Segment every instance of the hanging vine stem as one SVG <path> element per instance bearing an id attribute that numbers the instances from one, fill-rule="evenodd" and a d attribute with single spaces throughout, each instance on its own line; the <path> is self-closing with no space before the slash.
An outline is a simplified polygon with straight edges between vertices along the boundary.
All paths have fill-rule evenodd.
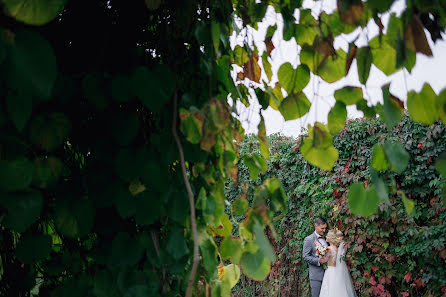
<path id="1" fill-rule="evenodd" d="M 183 149 L 179 138 L 177 132 L 177 96 L 177 91 L 175 88 L 174 93 L 174 100 L 172 132 L 179 151 L 180 158 L 180 162 L 182 170 L 184 181 L 188 195 L 190 206 L 191 225 L 194 243 L 193 252 L 193 261 L 192 268 L 188 282 L 188 285 L 186 291 L 186 297 L 190 297 L 192 293 L 192 288 L 196 273 L 199 261 L 198 238 L 197 228 L 196 224 L 195 207 L 194 197 L 189 180 L 188 181 Z"/>

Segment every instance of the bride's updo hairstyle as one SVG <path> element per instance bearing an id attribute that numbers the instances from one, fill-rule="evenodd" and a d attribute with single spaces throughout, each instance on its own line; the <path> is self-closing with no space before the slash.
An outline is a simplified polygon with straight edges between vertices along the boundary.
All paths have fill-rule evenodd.
<path id="1" fill-rule="evenodd" d="M 330 242 L 336 246 L 337 247 L 339 247 L 340 243 L 342 242 L 344 237 L 342 232 L 339 230 L 329 230 L 326 237 L 330 240 Z"/>

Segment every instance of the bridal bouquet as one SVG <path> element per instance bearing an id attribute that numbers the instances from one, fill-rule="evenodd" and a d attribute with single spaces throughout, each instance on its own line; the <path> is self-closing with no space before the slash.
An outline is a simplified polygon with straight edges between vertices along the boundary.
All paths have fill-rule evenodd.
<path id="1" fill-rule="evenodd" d="M 326 247 L 322 245 L 318 244 L 320 245 L 316 245 L 316 252 L 317 256 L 321 257 L 325 256 L 328 250 L 328 247 Z M 327 265 L 325 262 L 323 265 L 324 269 L 327 269 Z"/>

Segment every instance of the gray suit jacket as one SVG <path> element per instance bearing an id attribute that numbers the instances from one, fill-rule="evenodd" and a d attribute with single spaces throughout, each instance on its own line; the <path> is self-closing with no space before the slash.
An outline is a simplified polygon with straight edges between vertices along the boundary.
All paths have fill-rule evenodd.
<path id="1" fill-rule="evenodd" d="M 317 238 L 315 233 L 310 234 L 312 235 L 307 236 L 304 240 L 303 250 L 302 257 L 303 255 L 303 260 L 309 264 L 309 280 L 317 280 L 322 281 L 324 276 L 325 271 L 322 265 L 318 265 L 318 258 L 319 258 L 316 254 L 316 246 L 314 242 Z"/>

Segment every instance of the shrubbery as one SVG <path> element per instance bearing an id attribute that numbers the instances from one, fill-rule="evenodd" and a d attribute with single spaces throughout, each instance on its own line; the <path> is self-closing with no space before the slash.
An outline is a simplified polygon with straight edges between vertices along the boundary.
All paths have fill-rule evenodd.
<path id="1" fill-rule="evenodd" d="M 273 242 L 278 258 L 272 265 L 271 273 L 265 281 L 258 283 L 243 277 L 234 292 L 235 296 L 309 296 L 309 287 L 307 266 L 301 256 L 303 238 L 313 231 L 312 221 L 317 215 L 328 218 L 330 228 L 338 228 L 345 233 L 349 248 L 347 261 L 359 296 L 442 296 L 446 294 L 446 253 L 445 246 L 446 212 L 441 200 L 441 188 L 444 182 L 435 169 L 435 160 L 446 148 L 446 129 L 442 123 L 429 126 L 418 124 L 406 117 L 389 133 L 381 121 L 360 119 L 349 121 L 345 128 L 334 138 L 334 145 L 339 151 L 339 159 L 331 172 L 324 172 L 307 163 L 298 150 L 302 138 L 295 139 L 276 134 L 269 137 L 270 145 L 270 158 L 267 172 L 255 181 L 250 180 L 248 169 L 241 161 L 239 165 L 239 185 L 229 182 L 225 187 L 230 200 L 243 195 L 246 184 L 259 184 L 268 177 L 279 177 L 289 197 L 289 209 L 288 215 L 276 218 L 275 225 L 277 235 Z M 389 140 L 400 140 L 410 154 L 409 165 L 401 175 L 386 170 L 381 178 L 393 188 L 393 193 L 389 193 L 390 203 L 381 202 L 378 213 L 367 218 L 351 215 L 347 200 L 348 187 L 354 182 L 363 181 L 367 185 L 370 181 L 369 170 L 373 145 Z M 240 146 L 241 155 L 258 152 L 256 138 L 248 136 Z M 407 216 L 402 200 L 396 193 L 400 188 L 415 202 L 414 211 Z M 252 190 L 249 186 L 245 192 L 249 201 L 252 196 Z"/>

